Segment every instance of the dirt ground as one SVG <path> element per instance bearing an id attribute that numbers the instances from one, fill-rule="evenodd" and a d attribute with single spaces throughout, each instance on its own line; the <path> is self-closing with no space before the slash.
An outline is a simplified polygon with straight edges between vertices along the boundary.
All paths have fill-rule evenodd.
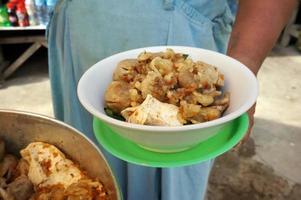
<path id="1" fill-rule="evenodd" d="M 232 151 L 225 154 L 216 159 L 210 178 L 207 196 L 207 200 L 301 200 L 301 183 L 294 184 L 286 179 L 275 174 L 272 167 L 265 165 L 251 158 L 256 154 L 255 149 L 255 143 L 252 138 L 246 143 L 236 152 Z"/>
<path id="2" fill-rule="evenodd" d="M 207 198 L 209 200 L 301 200 L 301 113 L 301 108 L 300 104 L 301 96 L 301 83 L 300 79 L 301 71 L 301 54 L 292 47 L 290 48 L 275 47 L 269 56 L 265 61 L 259 72 L 258 76 L 260 87 L 260 94 L 257 100 L 257 104 L 255 118 L 255 124 L 253 129 L 252 138 L 237 152 L 229 152 L 217 158 L 209 182 Z"/>

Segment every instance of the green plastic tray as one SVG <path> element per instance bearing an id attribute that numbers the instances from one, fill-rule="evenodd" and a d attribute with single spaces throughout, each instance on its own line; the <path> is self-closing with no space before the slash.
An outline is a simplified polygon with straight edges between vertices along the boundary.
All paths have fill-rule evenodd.
<path id="1" fill-rule="evenodd" d="M 174 167 L 185 166 L 199 163 L 208 160 L 213 159 L 229 150 L 233 147 L 243 138 L 247 131 L 249 123 L 247 114 L 244 114 L 225 126 L 226 127 L 214 136 L 190 149 L 181 152 L 171 153 L 161 153 L 149 151 L 140 147 L 136 144 L 122 137 L 110 129 L 105 123 L 94 117 L 93 126 L 95 135 L 98 141 L 108 152 L 121 159 L 128 162 L 140 165 L 152 167 Z"/>

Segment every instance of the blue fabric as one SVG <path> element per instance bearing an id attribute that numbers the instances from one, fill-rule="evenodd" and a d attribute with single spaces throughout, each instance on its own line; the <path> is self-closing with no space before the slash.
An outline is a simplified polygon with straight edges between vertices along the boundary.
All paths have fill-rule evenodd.
<path id="1" fill-rule="evenodd" d="M 90 138 L 95 141 L 92 129 L 92 118 L 79 103 L 76 92 L 77 83 L 83 73 L 91 66 L 100 60 L 115 53 L 134 48 L 159 45 L 180 45 L 200 47 L 225 53 L 233 19 L 228 3 L 224 0 L 154 0 L 150 1 L 134 0 L 92 0 L 88 1 L 76 0 L 59 0 L 55 9 L 48 28 L 49 56 L 49 62 L 54 111 L 57 118 L 66 122 L 83 132 Z M 213 161 L 204 162 L 193 166 L 177 168 L 148 168 L 127 163 L 112 156 L 100 147 L 109 161 L 123 194 L 124 199 L 133 200 L 153 200 L 160 199 L 164 200 L 203 199 L 205 194 L 209 174 Z"/>

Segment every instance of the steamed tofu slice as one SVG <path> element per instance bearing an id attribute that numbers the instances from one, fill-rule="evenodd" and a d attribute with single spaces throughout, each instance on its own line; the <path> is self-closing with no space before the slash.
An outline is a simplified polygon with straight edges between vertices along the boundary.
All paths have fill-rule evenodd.
<path id="1" fill-rule="evenodd" d="M 121 114 L 126 120 L 128 122 L 132 123 L 148 125 L 167 126 L 181 126 L 182 124 L 178 118 L 178 114 L 179 108 L 176 106 L 171 104 L 165 103 L 163 103 L 159 101 L 150 95 L 147 95 L 146 99 L 144 101 L 141 105 L 134 107 L 127 108 L 122 111 Z"/>
<path id="2" fill-rule="evenodd" d="M 84 176 L 80 170 L 76 166 L 73 162 L 65 157 L 63 153 L 54 146 L 46 143 L 40 142 L 33 142 L 28 145 L 25 149 L 21 150 L 21 154 L 22 158 L 26 160 L 29 165 L 29 169 L 28 176 L 34 185 L 40 187 L 40 188 L 49 186 L 58 185 L 62 185 L 65 189 L 72 184 L 78 182 Z"/>

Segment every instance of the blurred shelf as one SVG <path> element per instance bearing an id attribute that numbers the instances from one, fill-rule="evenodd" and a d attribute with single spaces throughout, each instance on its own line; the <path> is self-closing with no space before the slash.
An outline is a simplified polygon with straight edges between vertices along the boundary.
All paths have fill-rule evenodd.
<path id="1" fill-rule="evenodd" d="M 40 26 L 35 26 L 19 27 L 0 27 L 0 31 L 16 31 L 31 30 L 45 30 L 46 28 L 47 27 L 42 25 Z"/>
<path id="2" fill-rule="evenodd" d="M 46 26 L 39 26 L 16 27 L 0 27 L 0 45 L 5 44 L 5 45 L 16 44 L 20 44 L 27 43 L 31 45 L 24 51 L 22 53 L 16 60 L 11 63 L 7 63 L 1 64 L 0 77 L 0 83 L 2 82 L 9 77 L 29 58 L 39 49 L 43 46 L 47 48 L 48 47 L 45 35 Z"/>

